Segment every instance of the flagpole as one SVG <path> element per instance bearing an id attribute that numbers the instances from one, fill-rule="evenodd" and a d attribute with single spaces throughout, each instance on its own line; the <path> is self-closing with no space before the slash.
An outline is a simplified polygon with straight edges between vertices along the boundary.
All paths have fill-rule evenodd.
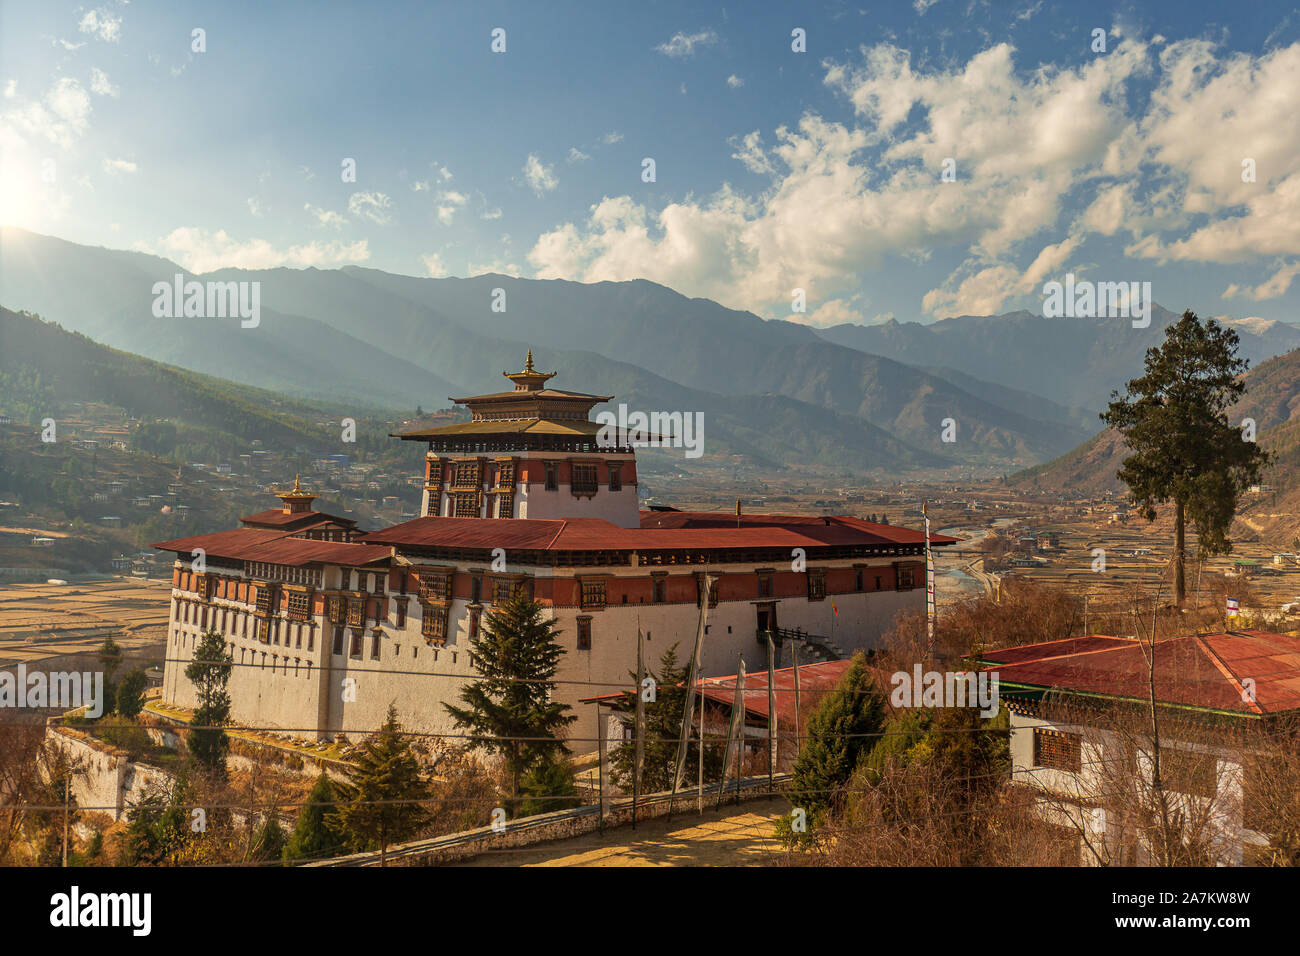
<path id="1" fill-rule="evenodd" d="M 930 520 L 928 514 L 928 502 L 923 500 L 922 507 L 924 522 L 925 546 L 927 635 L 928 643 L 928 656 L 932 658 L 934 654 L 935 638 L 934 628 L 935 620 L 935 586 L 934 569 L 931 545 Z"/>

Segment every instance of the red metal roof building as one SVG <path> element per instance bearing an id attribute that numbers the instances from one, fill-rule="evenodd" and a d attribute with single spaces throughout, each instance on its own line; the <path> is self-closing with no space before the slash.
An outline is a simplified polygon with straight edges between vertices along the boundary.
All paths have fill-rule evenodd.
<path id="1" fill-rule="evenodd" d="M 460 400 L 472 411 L 472 422 L 398 435 L 427 444 L 424 517 L 362 534 L 351 520 L 316 512 L 300 483 L 280 495 L 284 507 L 244 517 L 238 529 L 162 542 L 155 546 L 175 553 L 171 650 L 163 695 L 182 704 L 193 697 L 182 664 L 212 620 L 219 622 L 237 666 L 231 683 L 236 719 L 265 726 L 316 726 L 321 735 L 379 726 L 391 701 L 415 729 L 450 730 L 443 706 L 474 675 L 467 651 L 487 612 L 520 590 L 540 602 L 559 627 L 563 647 L 559 698 L 572 703 L 606 683 L 611 689 L 625 685 L 640 627 L 651 655 L 674 643 L 692 646 L 701 613 L 708 613 L 703 674 L 734 669 L 738 652 L 753 669 L 765 664 L 768 631 L 782 643 L 793 627 L 828 657 L 875 645 L 899 612 L 924 608 L 924 534 L 846 516 L 732 515 L 638 509 L 634 447 L 621 432 L 605 443 L 587 413 L 607 397 L 543 388 L 551 375 L 534 370 L 531 353 L 522 372 L 510 374 L 515 390 Z M 934 547 L 956 540 L 935 534 Z M 594 741 L 594 728 L 573 735 Z"/>

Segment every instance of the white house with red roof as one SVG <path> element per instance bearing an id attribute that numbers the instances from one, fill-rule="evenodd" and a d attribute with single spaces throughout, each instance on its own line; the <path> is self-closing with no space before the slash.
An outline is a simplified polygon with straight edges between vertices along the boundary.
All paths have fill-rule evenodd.
<path id="1" fill-rule="evenodd" d="M 1278 781 L 1258 777 L 1251 763 L 1268 759 L 1270 741 L 1293 732 L 1300 714 L 1300 637 L 1254 630 L 1171 637 L 1152 646 L 1135 638 L 1093 635 L 983 652 L 985 670 L 997 673 L 1002 705 L 1009 709 L 1013 781 L 1038 791 L 1044 817 L 1059 826 L 1063 835 L 1077 841 L 1080 862 L 1086 865 L 1141 865 L 1151 861 L 1151 848 L 1140 823 L 1158 804 L 1152 785 L 1155 747 L 1151 730 L 1152 700 L 1160 731 L 1160 776 L 1178 832 L 1211 863 L 1237 866 L 1256 859 L 1269 848 L 1269 803 L 1279 796 L 1266 790 Z"/>
<path id="2" fill-rule="evenodd" d="M 544 388 L 551 374 L 535 372 L 530 356 L 512 391 L 458 400 L 474 412 L 470 422 L 396 435 L 427 444 L 423 517 L 363 534 L 349 520 L 315 512 L 300 485 L 280 496 L 284 507 L 241 518 L 241 528 L 155 544 L 176 554 L 164 699 L 194 707 L 193 689 L 182 672 L 204 630 L 215 627 L 224 635 L 235 664 L 229 685 L 235 722 L 327 738 L 343 732 L 355 737 L 377 728 L 393 702 L 405 727 L 434 734 L 453 731 L 442 702 L 457 702 L 461 686 L 476 677 L 467 651 L 485 613 L 521 589 L 557 621 L 563 647 L 556 696 L 582 718 L 570 731 L 574 751 L 595 749 L 596 721 L 577 701 L 626 686 L 636 658 L 638 628 L 652 659 L 674 642 L 686 658 L 694 645 L 704 593 L 709 594 L 701 673 L 730 673 L 740 652 L 750 668 L 766 667 L 766 634 L 782 645 L 795 631 L 825 657 L 876 645 L 900 611 L 924 610 L 924 533 L 846 516 L 742 515 L 638 510 L 635 447 L 623 437 L 601 444 L 588 410 L 608 398 Z M 952 544 L 955 538 L 933 535 L 933 546 Z"/>

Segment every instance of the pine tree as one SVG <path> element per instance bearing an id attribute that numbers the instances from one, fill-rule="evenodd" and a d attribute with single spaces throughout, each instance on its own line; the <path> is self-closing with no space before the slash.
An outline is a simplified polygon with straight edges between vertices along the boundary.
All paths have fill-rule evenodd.
<path id="1" fill-rule="evenodd" d="M 654 700 L 644 701 L 645 720 L 641 793 L 667 792 L 673 787 L 686 693 L 687 667 L 678 663 L 676 643 L 661 654 L 657 673 L 647 667 L 647 675 L 654 679 Z M 615 747 L 610 756 L 612 777 L 621 790 L 631 793 L 634 785 L 635 740 Z M 709 742 L 705 754 L 705 778 L 710 781 L 719 778 L 726 740 L 719 739 L 717 747 Z M 697 768 L 699 745 L 692 740 L 688 745 L 686 768 Z M 635 704 L 634 698 L 623 706 L 629 720 L 633 719 Z M 631 674 L 635 685 L 638 676 Z"/>
<path id="2" fill-rule="evenodd" d="M 518 799 L 523 773 L 544 758 L 568 752 L 560 734 L 575 719 L 566 705 L 551 700 L 556 685 L 553 679 L 564 650 L 557 641 L 556 622 L 543 617 L 543 606 L 518 593 L 513 598 L 486 615 L 477 637 L 471 641 L 471 661 L 483 678 L 463 687 L 460 695 L 465 707 L 443 704 L 458 727 L 469 729 L 468 746 L 502 755 L 512 782 L 511 798 Z"/>
<path id="3" fill-rule="evenodd" d="M 342 854 L 346 847 L 333 822 L 336 815 L 336 790 L 327 774 L 321 772 L 308 796 L 306 804 L 301 808 L 296 826 L 282 852 L 283 859 L 290 861 L 319 859 Z"/>
<path id="4" fill-rule="evenodd" d="M 277 814 L 272 811 L 265 816 L 253 835 L 249 856 L 250 861 L 265 862 L 281 860 L 286 847 L 286 836 Z"/>
<path id="5" fill-rule="evenodd" d="M 194 684 L 199 705 L 194 714 L 188 744 L 191 753 L 200 766 L 216 777 L 223 778 L 226 773 L 226 757 L 229 746 L 228 736 L 222 727 L 230 719 L 231 699 L 225 688 L 229 678 L 233 661 L 227 652 L 225 640 L 214 628 L 204 634 L 195 650 L 192 662 L 186 667 L 185 676 Z"/>
<path id="6" fill-rule="evenodd" d="M 836 804 L 839 791 L 849 782 L 863 757 L 875 744 L 884 725 L 887 700 L 867 669 L 864 656 L 859 652 L 852 659 L 850 666 L 835 689 L 826 695 L 808 722 L 805 741 L 794 766 L 790 798 L 793 805 L 804 809 L 809 819 L 814 819 Z"/>
<path id="7" fill-rule="evenodd" d="M 1256 480 L 1270 456 L 1229 421 L 1227 413 L 1246 391 L 1240 377 L 1249 363 L 1237 357 L 1238 334 L 1211 319 L 1204 322 L 1188 310 L 1178 322 L 1166 328 L 1164 344 L 1145 353 L 1145 375 L 1128 382 L 1124 397 L 1115 392 L 1102 420 L 1119 431 L 1133 454 L 1126 458 L 1116 476 L 1127 484 L 1132 499 L 1148 522 L 1156 517 L 1156 505 L 1172 501 L 1174 505 L 1174 595 L 1177 605 L 1185 599 L 1185 529 L 1189 519 L 1197 532 L 1199 549 L 1205 554 L 1229 553 L 1232 547 L 1226 536 L 1234 517 L 1240 494 Z"/>
<path id="8" fill-rule="evenodd" d="M 117 714 L 128 719 L 135 719 L 144 707 L 144 694 L 147 684 L 147 677 L 143 669 L 137 667 L 127 674 L 120 683 L 117 689 L 115 700 L 115 709 Z"/>
<path id="9" fill-rule="evenodd" d="M 570 760 L 563 756 L 548 755 L 535 764 L 523 777 L 521 787 L 524 799 L 520 803 L 518 816 L 528 816 L 572 808 L 582 803 L 573 779 L 574 768 Z"/>
<path id="10" fill-rule="evenodd" d="M 348 772 L 348 782 L 339 786 L 344 802 L 339 805 L 333 824 L 337 832 L 345 835 L 350 845 L 359 850 L 378 848 L 382 856 L 390 845 L 414 834 L 427 818 L 427 810 L 420 804 L 430 799 L 429 787 L 422 777 L 419 765 L 406 737 L 401 734 L 395 707 L 390 704 L 386 721 L 378 731 L 363 743 L 362 752 Z"/>
<path id="11" fill-rule="evenodd" d="M 98 654 L 104 673 L 104 703 L 102 716 L 113 714 L 116 697 L 116 690 L 113 680 L 116 671 L 122 662 L 123 654 L 122 647 L 109 636 L 100 647 Z"/>

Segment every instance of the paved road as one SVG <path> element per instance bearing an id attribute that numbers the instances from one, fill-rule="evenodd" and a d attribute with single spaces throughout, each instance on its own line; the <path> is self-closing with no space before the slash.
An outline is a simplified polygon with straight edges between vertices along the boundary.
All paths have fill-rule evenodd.
<path id="1" fill-rule="evenodd" d="M 772 801 L 760 800 L 698 815 L 693 808 L 688 812 L 679 812 L 670 820 L 658 818 L 640 823 L 635 831 L 626 826 L 606 832 L 527 848 L 488 852 L 460 866 L 732 866 L 761 865 L 773 854 L 782 852 L 773 835 L 778 817 L 789 809 L 785 799 Z"/>

